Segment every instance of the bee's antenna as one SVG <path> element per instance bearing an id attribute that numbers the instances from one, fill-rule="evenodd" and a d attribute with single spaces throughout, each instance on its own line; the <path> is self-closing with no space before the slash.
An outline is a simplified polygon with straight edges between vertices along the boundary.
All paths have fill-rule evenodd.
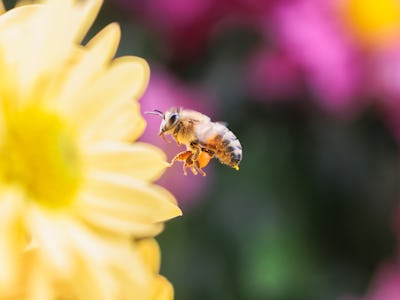
<path id="1" fill-rule="evenodd" d="M 153 110 L 155 111 L 145 112 L 143 113 L 146 114 L 151 114 L 160 116 L 163 120 L 164 118 L 164 113 L 158 110 Z"/>

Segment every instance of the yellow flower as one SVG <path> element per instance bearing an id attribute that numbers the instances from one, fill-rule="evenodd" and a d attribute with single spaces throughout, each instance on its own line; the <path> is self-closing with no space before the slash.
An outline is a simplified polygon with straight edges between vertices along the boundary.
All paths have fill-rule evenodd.
<path id="1" fill-rule="evenodd" d="M 167 190 L 151 183 L 161 175 L 167 165 L 164 154 L 156 147 L 134 141 L 142 134 L 145 124 L 139 110 L 138 100 L 147 85 L 149 70 L 145 60 L 135 57 L 125 57 L 113 59 L 120 37 L 119 25 L 110 24 L 83 46 L 81 42 L 95 18 L 101 5 L 101 0 L 51 0 L 17 7 L 7 12 L 2 9 L 0 17 L 0 289 L 0 299 L 131 299 L 153 299 L 158 290 L 169 298 L 173 297 L 173 290 L 167 281 L 158 275 L 158 269 L 150 267 L 143 249 L 155 252 L 150 260 L 158 264 L 157 244 L 148 238 L 158 234 L 163 229 L 163 222 L 181 214 L 173 196 Z M 143 248 L 145 240 L 153 246 Z"/>
<path id="2" fill-rule="evenodd" d="M 341 11 L 350 29 L 361 42 L 368 46 L 384 46 L 391 43 L 400 37 L 400 4 L 398 0 L 342 0 Z"/>
<path id="3" fill-rule="evenodd" d="M 139 242 L 138 245 L 139 252 L 149 271 L 154 274 L 152 285 L 153 284 L 151 300 L 162 300 L 173 299 L 174 295 L 174 291 L 172 286 L 163 276 L 159 275 L 158 276 L 160 264 L 160 251 L 157 242 L 153 239 L 144 239 Z"/>

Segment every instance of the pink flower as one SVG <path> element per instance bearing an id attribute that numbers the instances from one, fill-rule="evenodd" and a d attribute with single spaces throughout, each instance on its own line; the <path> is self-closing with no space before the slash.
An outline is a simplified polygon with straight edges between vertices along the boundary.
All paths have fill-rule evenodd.
<path id="1" fill-rule="evenodd" d="M 400 266 L 397 264 L 386 264 L 381 266 L 374 278 L 371 285 L 368 293 L 364 300 L 395 300 L 400 299 Z"/>
<path id="2" fill-rule="evenodd" d="M 142 112 L 156 110 L 165 111 L 173 106 L 196 110 L 206 114 L 211 115 L 209 107 L 206 103 L 207 97 L 196 91 L 186 86 L 171 75 L 165 71 L 152 67 L 152 73 L 149 85 L 141 101 L 142 108 Z M 212 167 L 212 163 L 205 168 L 206 177 L 198 175 L 194 177 L 189 171 L 187 176 L 183 176 L 182 166 L 182 162 L 177 162 L 173 167 L 168 169 L 158 183 L 171 191 L 182 205 L 189 205 L 194 203 L 188 203 L 189 199 L 192 202 L 197 200 L 204 196 L 206 192 L 206 186 L 209 185 L 213 175 Z M 143 141 L 156 145 L 164 150 L 170 160 L 178 153 L 184 150 L 183 146 L 179 148 L 170 136 L 171 143 L 167 143 L 158 136 L 159 129 L 161 121 L 159 117 L 152 115 L 147 115 L 146 119 L 147 123 L 147 127 L 141 139 Z"/>
<path id="3" fill-rule="evenodd" d="M 258 100 L 270 101 L 294 99 L 296 95 L 301 94 L 304 89 L 303 82 L 298 65 L 294 62 L 286 55 L 267 49 L 262 48 L 252 54 L 248 60 L 246 65 L 247 73 L 246 79 L 250 94 Z"/>
<path id="4" fill-rule="evenodd" d="M 370 85 L 374 97 L 378 99 L 377 106 L 383 113 L 385 120 L 399 141 L 400 141 L 400 43 L 399 43 L 393 47 L 385 48 L 377 50 L 370 54 L 370 59 L 369 63 L 370 71 L 368 72 Z"/>
<path id="5" fill-rule="evenodd" d="M 189 1 L 185 0 L 149 0 L 145 1 L 139 0 L 120 0 L 121 4 L 133 10 L 131 11 L 145 13 L 144 17 L 150 21 L 158 27 L 166 32 L 170 32 L 176 30 L 189 26 L 197 21 L 207 14 L 209 14 L 209 12 L 215 4 L 216 0 L 193 0 Z"/>
<path id="6" fill-rule="evenodd" d="M 275 36 L 281 46 L 289 57 L 300 65 L 304 70 L 308 84 L 315 98 L 324 109 L 334 112 L 347 112 L 357 109 L 360 105 L 358 96 L 362 71 L 360 55 L 346 35 L 334 13 L 335 9 L 331 1 L 297 0 L 295 1 L 282 1 L 276 5 L 271 14 L 275 28 L 276 26 Z"/>

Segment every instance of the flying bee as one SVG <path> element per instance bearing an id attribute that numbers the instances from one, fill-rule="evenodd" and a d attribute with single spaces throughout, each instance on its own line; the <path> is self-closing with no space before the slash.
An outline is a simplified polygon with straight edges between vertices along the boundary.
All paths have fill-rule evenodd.
<path id="1" fill-rule="evenodd" d="M 218 122 L 212 122 L 209 117 L 196 111 L 173 107 L 164 113 L 158 110 L 145 113 L 159 115 L 162 119 L 160 127 L 159 136 L 166 140 L 165 135 L 171 135 L 179 146 L 183 144 L 186 146 L 186 150 L 179 153 L 173 158 L 170 164 L 172 166 L 175 161 L 184 161 L 183 168 L 184 175 L 187 175 L 186 169 L 189 168 L 195 176 L 199 173 L 204 176 L 207 174 L 201 169 L 207 166 L 210 160 L 214 157 L 218 158 L 220 162 L 233 168 L 239 171 L 239 164 L 242 158 L 242 148 L 240 143 L 236 136 L 228 129 L 224 123 Z"/>

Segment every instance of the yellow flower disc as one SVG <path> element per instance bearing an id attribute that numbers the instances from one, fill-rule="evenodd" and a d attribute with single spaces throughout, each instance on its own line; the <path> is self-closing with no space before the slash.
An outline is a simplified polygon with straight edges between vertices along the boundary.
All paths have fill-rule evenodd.
<path id="1" fill-rule="evenodd" d="M 1 182 L 19 186 L 28 198 L 47 207 L 57 207 L 68 204 L 74 199 L 80 181 L 81 173 L 76 140 L 59 115 L 49 112 L 37 105 L 30 107 L 25 107 L 21 109 L 7 109 L 5 113 L 5 125 L 7 129 L 5 137 L 1 142 L 0 151 L 2 159 L 0 163 Z"/>
<path id="2" fill-rule="evenodd" d="M 396 0 L 344 0 L 341 9 L 344 17 L 349 28 L 361 42 L 369 46 L 375 46 L 384 45 L 391 42 L 395 39 L 399 37 L 400 29 L 400 2 Z"/>

